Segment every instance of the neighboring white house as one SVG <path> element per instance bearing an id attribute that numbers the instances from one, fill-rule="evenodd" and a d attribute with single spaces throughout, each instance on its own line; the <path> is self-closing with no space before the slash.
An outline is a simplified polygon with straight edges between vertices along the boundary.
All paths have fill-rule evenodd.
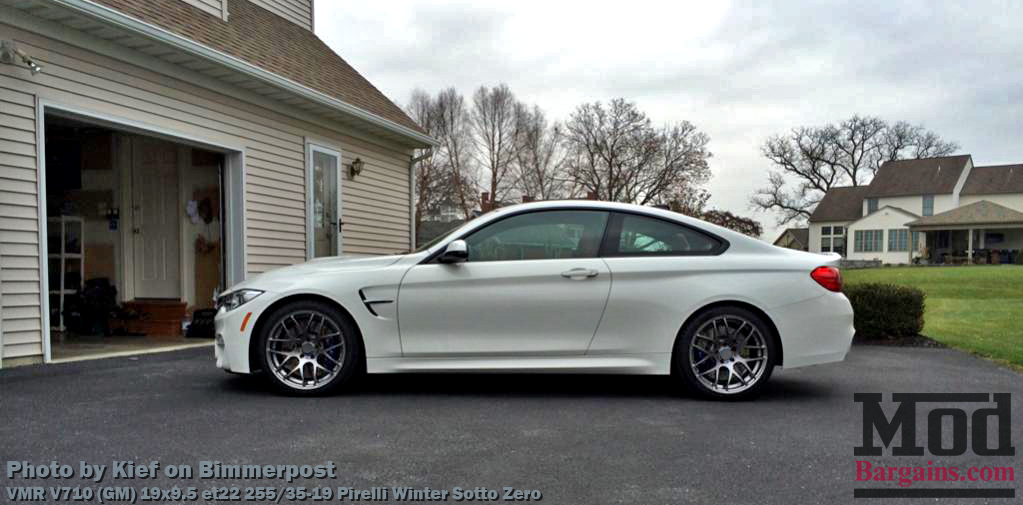
<path id="1" fill-rule="evenodd" d="M 923 261 L 934 263 L 978 262 L 985 263 L 1004 263 L 1012 261 L 1023 247 L 1023 165 L 1009 165 L 974 167 L 970 154 L 932 158 L 894 161 L 882 165 L 869 185 L 831 188 L 809 218 L 809 244 L 811 252 L 837 252 L 852 260 L 879 260 L 887 265 Z"/>

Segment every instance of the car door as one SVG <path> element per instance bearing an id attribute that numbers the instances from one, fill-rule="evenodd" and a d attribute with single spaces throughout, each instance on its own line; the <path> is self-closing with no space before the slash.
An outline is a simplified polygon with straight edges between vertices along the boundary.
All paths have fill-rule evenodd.
<path id="1" fill-rule="evenodd" d="M 597 255 L 608 219 L 608 212 L 596 210 L 545 210 L 516 214 L 490 223 L 464 237 L 469 256 L 464 263 L 446 264 L 430 261 L 412 267 L 401 282 L 398 298 L 399 324 L 403 356 L 506 356 L 583 354 L 592 339 L 600 320 L 611 285 L 609 269 Z"/>

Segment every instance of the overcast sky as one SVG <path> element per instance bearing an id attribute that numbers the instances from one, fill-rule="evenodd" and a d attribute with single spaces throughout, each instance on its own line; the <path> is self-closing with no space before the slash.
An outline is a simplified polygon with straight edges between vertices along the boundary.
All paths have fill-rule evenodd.
<path id="1" fill-rule="evenodd" d="M 775 216 L 754 213 L 747 205 L 750 193 L 765 182 L 768 165 L 758 154 L 765 137 L 799 126 L 837 121 L 856 113 L 919 123 L 960 144 L 978 165 L 1023 161 L 1023 2 L 980 3 L 892 2 L 686 2 L 504 1 L 439 2 L 390 0 L 377 2 L 316 0 L 316 31 L 335 50 L 394 101 L 403 106 L 415 87 L 433 92 L 452 85 L 468 95 L 481 84 L 507 83 L 521 101 L 538 104 L 556 119 L 564 119 L 579 103 L 621 97 L 637 102 L 657 124 L 687 119 L 711 136 L 711 206 L 754 217 L 765 225 L 765 239 L 775 239 Z"/>

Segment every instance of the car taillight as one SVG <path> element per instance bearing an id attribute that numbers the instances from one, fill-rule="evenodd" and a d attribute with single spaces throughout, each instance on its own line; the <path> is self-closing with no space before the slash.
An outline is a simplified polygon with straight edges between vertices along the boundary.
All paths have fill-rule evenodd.
<path id="1" fill-rule="evenodd" d="M 826 289 L 835 292 L 840 292 L 842 288 L 842 277 L 839 269 L 835 267 L 825 266 L 814 268 L 810 275 L 816 282 Z"/>

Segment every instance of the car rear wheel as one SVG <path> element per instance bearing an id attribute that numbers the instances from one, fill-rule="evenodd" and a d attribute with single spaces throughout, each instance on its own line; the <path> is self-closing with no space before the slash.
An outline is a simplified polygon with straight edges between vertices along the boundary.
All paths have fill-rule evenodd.
<path id="1" fill-rule="evenodd" d="M 718 307 L 700 314 L 683 328 L 677 340 L 674 355 L 675 372 L 682 376 L 689 387 L 702 396 L 717 399 L 740 399 L 756 395 L 769 378 L 777 361 L 778 350 L 772 333 L 762 318 L 750 311 L 739 307 Z"/>
<path id="2" fill-rule="evenodd" d="M 279 390 L 292 395 L 309 396 L 328 393 L 335 390 L 351 380 L 360 362 L 362 349 L 355 324 L 346 314 L 329 304 L 316 301 L 297 301 L 275 309 L 261 326 L 258 337 L 258 349 L 264 375 Z"/>

